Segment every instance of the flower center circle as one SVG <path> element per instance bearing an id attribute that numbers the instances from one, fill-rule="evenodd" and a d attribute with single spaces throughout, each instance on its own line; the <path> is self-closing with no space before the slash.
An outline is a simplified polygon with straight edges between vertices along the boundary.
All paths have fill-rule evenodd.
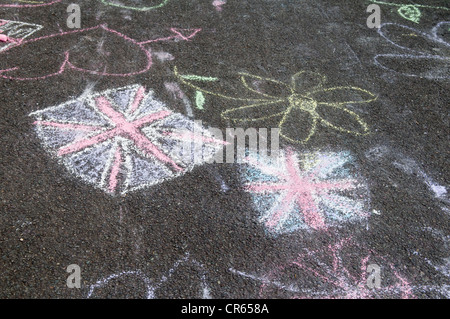
<path id="1" fill-rule="evenodd" d="M 314 112 L 317 106 L 317 101 L 308 97 L 296 94 L 292 94 L 289 98 L 290 105 L 301 109 L 308 112 Z"/>

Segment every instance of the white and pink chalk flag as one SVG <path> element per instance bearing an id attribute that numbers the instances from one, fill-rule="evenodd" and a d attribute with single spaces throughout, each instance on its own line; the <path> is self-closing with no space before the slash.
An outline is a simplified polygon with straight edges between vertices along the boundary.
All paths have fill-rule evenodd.
<path id="1" fill-rule="evenodd" d="M 223 146 L 224 142 L 213 137 L 208 130 L 181 114 L 171 111 L 160 101 L 155 98 L 152 91 L 147 92 L 145 88 L 139 85 L 132 85 L 89 95 L 85 97 L 69 101 L 59 105 L 31 113 L 36 119 L 34 123 L 36 131 L 44 146 L 49 152 L 60 160 L 71 173 L 84 181 L 113 195 L 122 194 L 154 185 L 181 175 L 191 170 L 197 165 L 210 161 Z M 194 161 L 193 152 L 196 152 Z"/>
<path id="2" fill-rule="evenodd" d="M 289 147 L 275 160 L 259 158 L 251 153 L 245 160 L 248 164 L 247 169 L 243 170 L 244 189 L 252 195 L 255 207 L 260 213 L 259 220 L 270 234 L 277 235 L 302 230 L 320 230 L 325 231 L 332 227 L 335 228 L 351 222 L 364 222 L 370 215 L 369 209 L 370 203 L 368 188 L 360 174 L 353 158 L 348 151 L 332 152 L 314 152 L 298 153 Z"/>

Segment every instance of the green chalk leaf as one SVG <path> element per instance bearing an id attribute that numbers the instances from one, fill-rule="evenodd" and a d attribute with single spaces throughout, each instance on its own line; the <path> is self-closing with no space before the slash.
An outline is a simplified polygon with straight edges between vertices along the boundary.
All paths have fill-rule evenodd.
<path id="1" fill-rule="evenodd" d="M 415 23 L 419 23 L 421 16 L 422 15 L 420 9 L 418 8 L 414 5 L 403 5 L 405 6 L 401 6 L 398 10 L 399 15 L 406 19 Z"/>
<path id="2" fill-rule="evenodd" d="M 206 101 L 204 96 L 202 92 L 200 91 L 196 91 L 195 99 L 196 107 L 201 110 L 205 109 L 204 108 L 205 101 Z"/>

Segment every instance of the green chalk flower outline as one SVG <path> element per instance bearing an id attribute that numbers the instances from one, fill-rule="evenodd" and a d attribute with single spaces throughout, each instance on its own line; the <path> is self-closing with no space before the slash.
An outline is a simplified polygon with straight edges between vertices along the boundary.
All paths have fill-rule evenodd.
<path id="1" fill-rule="evenodd" d="M 405 19 L 413 22 L 418 24 L 422 15 L 420 8 L 438 9 L 449 10 L 450 10 L 450 8 L 439 6 L 435 6 L 415 4 L 401 4 L 389 2 L 374 0 L 370 0 L 372 3 L 399 7 L 397 11 L 400 16 Z"/>
<path id="2" fill-rule="evenodd" d="M 170 0 L 164 0 L 159 4 L 154 6 L 146 7 L 139 8 L 139 7 L 128 6 L 120 4 L 114 3 L 112 1 L 106 0 L 100 0 L 103 4 L 121 8 L 124 9 L 126 9 L 138 11 L 148 11 L 160 8 L 166 5 L 169 1 Z"/>

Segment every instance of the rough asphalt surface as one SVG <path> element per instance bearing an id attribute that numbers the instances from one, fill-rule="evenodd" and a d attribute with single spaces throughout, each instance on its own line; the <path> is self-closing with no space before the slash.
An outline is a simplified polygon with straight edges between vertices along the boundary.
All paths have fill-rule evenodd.
<path id="1" fill-rule="evenodd" d="M 438 23 L 450 20 L 447 1 L 433 1 L 436 8 L 420 7 L 420 23 L 403 18 L 395 6 L 381 5 L 383 22 L 406 26 L 402 45 L 443 56 L 441 60 L 431 58 L 412 61 L 428 71 L 427 76 L 408 76 L 412 71 L 410 52 L 395 46 L 366 25 L 368 1 L 284 0 L 229 0 L 220 4 L 211 0 L 173 0 L 154 10 L 140 11 L 110 6 L 101 1 L 62 1 L 48 6 L 30 7 L 0 7 L 0 19 L 20 21 L 44 26 L 26 40 L 74 30 L 67 27 L 67 5 L 78 2 L 81 9 L 81 29 L 103 24 L 139 42 L 170 37 L 172 28 L 202 30 L 186 42 L 177 38 L 145 44 L 152 54 L 152 65 L 148 71 L 125 77 L 94 74 L 67 68 L 61 74 L 36 80 L 0 78 L 0 298 L 7 298 L 276 298 L 450 298 L 449 162 L 449 24 L 439 28 L 440 46 L 424 48 L 419 32 L 430 34 Z M 363 200 L 368 217 L 358 222 L 342 221 L 325 228 L 308 227 L 275 235 L 260 221 L 261 208 L 244 186 L 242 164 L 204 164 L 181 176 L 140 190 L 114 196 L 80 179 L 46 150 L 37 134 L 31 113 L 78 98 L 89 89 L 96 92 L 138 84 L 153 90 L 157 98 L 173 111 L 187 115 L 185 102 L 166 89 L 165 83 L 176 83 L 190 100 L 194 118 L 205 125 L 222 129 L 237 126 L 220 115 L 223 111 L 245 105 L 241 102 L 206 94 L 203 109 L 195 107 L 195 90 L 181 83 L 174 73 L 175 65 L 182 73 L 221 78 L 215 87 L 228 95 L 246 97 L 250 92 L 232 78 L 242 72 L 290 84 L 292 75 L 304 70 L 327 75 L 326 87 L 348 86 L 362 88 L 378 97 L 370 103 L 347 105 L 368 126 L 368 135 L 349 134 L 319 124 L 314 135 L 306 143 L 294 143 L 282 138 L 279 146 L 299 154 L 328 151 L 351 153 L 359 177 L 367 187 Z M 21 66 L 9 75 L 24 78 L 55 73 L 69 51 L 72 64 L 107 73 L 139 72 L 146 65 L 145 56 L 133 50 L 129 42 L 98 29 L 88 33 L 75 33 L 34 42 L 26 46 L 0 52 L 0 70 Z M 81 271 L 81 288 L 68 288 L 66 267 L 77 264 Z M 384 63 L 392 69 L 380 67 L 373 58 L 378 54 L 403 54 L 405 58 Z M 368 268 L 372 263 L 380 266 L 380 287 L 370 287 Z M 239 127 L 277 127 L 280 118 L 267 121 L 239 123 Z M 156 5 L 159 1 L 130 1 L 120 2 L 138 7 Z M 297 124 L 287 126 L 287 130 L 305 130 L 301 118 Z M 0 4 L 23 4 L 27 2 L 1 0 Z M 395 0 L 402 5 L 410 2 Z"/>

